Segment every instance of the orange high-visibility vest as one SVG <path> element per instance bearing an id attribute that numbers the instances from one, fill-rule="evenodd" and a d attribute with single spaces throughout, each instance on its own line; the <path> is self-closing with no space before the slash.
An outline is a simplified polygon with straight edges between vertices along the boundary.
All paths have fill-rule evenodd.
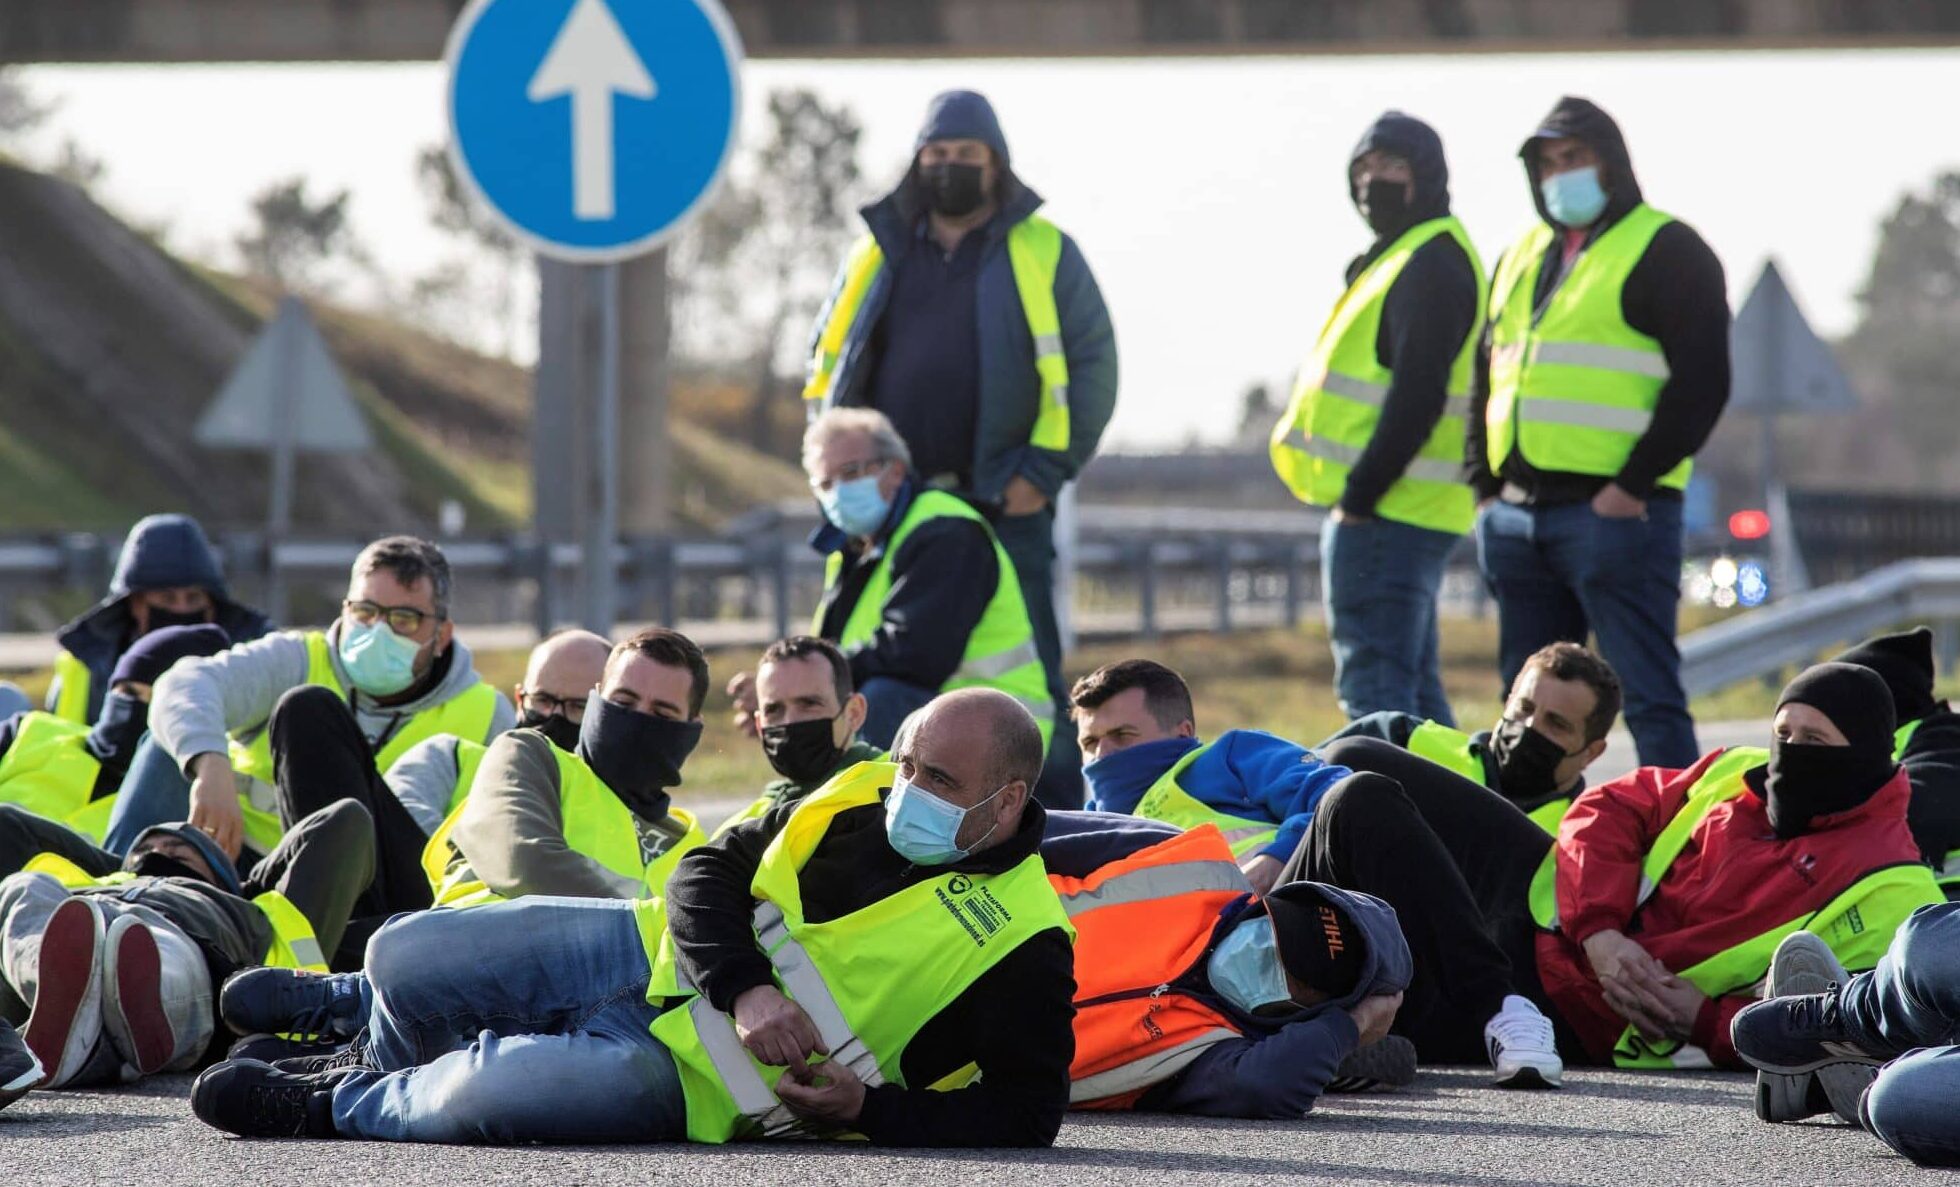
<path id="1" fill-rule="evenodd" d="M 1070 1071 L 1072 1108 L 1129 1109 L 1148 1088 L 1176 1076 L 1210 1046 L 1242 1032 L 1212 1004 L 1169 987 L 1205 957 L 1222 910 L 1252 891 L 1218 827 L 1207 823 L 1080 877 L 1048 876 L 1076 930 L 1075 1056 Z"/>

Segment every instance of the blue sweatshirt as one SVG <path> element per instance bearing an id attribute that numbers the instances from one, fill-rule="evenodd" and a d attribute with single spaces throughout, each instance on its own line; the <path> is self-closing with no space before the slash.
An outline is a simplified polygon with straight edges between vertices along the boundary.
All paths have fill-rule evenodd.
<path id="1" fill-rule="evenodd" d="M 1248 819 L 1270 821 L 1280 826 L 1275 841 L 1260 852 L 1285 863 L 1301 842 L 1320 797 L 1351 771 L 1322 761 L 1315 752 L 1263 731 L 1232 730 L 1218 736 L 1179 776 L 1179 785 L 1190 795 L 1217 811 Z M 1196 739 L 1170 739 L 1134 746 L 1083 767 L 1091 810 L 1132 814 L 1144 793 L 1188 752 L 1201 744 Z"/>

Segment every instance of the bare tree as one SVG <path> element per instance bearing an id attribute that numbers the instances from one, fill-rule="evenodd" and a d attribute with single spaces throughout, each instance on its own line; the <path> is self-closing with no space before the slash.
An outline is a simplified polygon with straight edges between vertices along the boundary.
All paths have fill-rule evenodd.
<path id="1" fill-rule="evenodd" d="M 16 141 L 35 130 L 52 115 L 56 105 L 36 99 L 16 71 L 0 67 L 0 141 Z"/>
<path id="2" fill-rule="evenodd" d="M 530 263 L 530 252 L 469 194 L 456 173 L 445 146 L 427 145 L 417 153 L 416 172 L 427 201 L 433 226 L 468 243 L 491 267 L 494 279 L 488 302 L 500 331 L 503 353 L 508 358 L 514 354 L 518 331 L 518 296 Z M 469 266 L 452 261 L 439 268 L 440 275 L 429 278 L 437 288 L 446 291 L 456 282 L 458 269 L 468 272 Z"/>
<path id="3" fill-rule="evenodd" d="M 287 290 L 308 290 L 320 287 L 319 267 L 336 255 L 352 258 L 359 256 L 348 222 L 349 191 L 344 190 L 316 202 L 308 198 L 306 179 L 297 177 L 270 184 L 250 201 L 253 226 L 234 240 L 249 272 L 270 280 Z"/>

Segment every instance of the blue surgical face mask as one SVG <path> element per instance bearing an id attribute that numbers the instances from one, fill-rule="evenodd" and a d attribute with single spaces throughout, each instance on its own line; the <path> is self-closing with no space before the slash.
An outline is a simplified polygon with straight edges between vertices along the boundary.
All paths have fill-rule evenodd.
<path id="1" fill-rule="evenodd" d="M 392 696 L 408 688 L 415 680 L 415 662 L 421 650 L 420 645 L 397 634 L 382 621 L 364 624 L 343 619 L 337 652 L 350 680 L 359 691 L 376 697 Z"/>
<path id="2" fill-rule="evenodd" d="M 852 480 L 835 482 L 829 490 L 819 493 L 819 500 L 825 517 L 840 530 L 853 537 L 873 535 L 883 524 L 892 506 L 879 490 L 880 475 L 873 473 Z"/>
<path id="3" fill-rule="evenodd" d="M 901 778 L 894 784 L 886 799 L 886 832 L 892 848 L 915 865 L 932 866 L 947 864 L 962 859 L 972 851 L 973 846 L 959 848 L 957 838 L 967 814 L 996 798 L 1004 786 L 972 808 L 962 808 L 936 796 Z M 992 828 L 974 841 L 975 846 L 993 832 Z"/>
<path id="4" fill-rule="evenodd" d="M 1569 228 L 1586 228 L 1597 220 L 1606 207 L 1607 195 L 1602 187 L 1597 166 L 1589 166 L 1544 178 L 1540 183 L 1540 189 L 1548 212 L 1554 220 Z"/>
<path id="5" fill-rule="evenodd" d="M 1207 977 L 1212 987 L 1229 1002 L 1246 1014 L 1256 1014 L 1266 1007 L 1292 1004 L 1285 973 L 1279 956 L 1274 929 L 1270 917 L 1262 915 L 1240 922 L 1216 947 L 1207 962 Z"/>

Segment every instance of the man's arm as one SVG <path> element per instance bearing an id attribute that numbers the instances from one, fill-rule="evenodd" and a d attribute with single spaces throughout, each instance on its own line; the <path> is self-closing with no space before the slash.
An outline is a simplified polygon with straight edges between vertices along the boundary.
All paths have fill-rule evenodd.
<path id="1" fill-rule="evenodd" d="M 993 544 L 981 523 L 947 517 L 926 523 L 914 530 L 891 561 L 893 578 L 880 625 L 869 639 L 846 652 L 855 684 L 860 687 L 873 676 L 887 676 L 936 690 L 957 672 L 968 640 L 997 588 L 1000 570 Z"/>
<path id="2" fill-rule="evenodd" d="M 283 694 L 305 683 L 310 662 L 305 637 L 295 632 L 282 632 L 227 649 L 213 656 L 178 661 L 155 685 L 148 727 L 158 743 L 179 765 L 186 765 L 200 754 L 227 752 L 228 734 L 265 724 Z"/>
<path id="3" fill-rule="evenodd" d="M 1315 751 L 1323 751 L 1334 743 L 1347 738 L 1364 737 L 1378 738 L 1398 747 L 1407 748 L 1409 738 L 1425 719 L 1416 715 L 1399 711 L 1383 710 L 1354 719 L 1315 746 Z"/>
<path id="4" fill-rule="evenodd" d="M 1497 497 L 1503 482 L 1490 470 L 1486 418 L 1490 392 L 1490 360 L 1492 341 L 1491 310 L 1485 309 L 1486 318 L 1478 333 L 1478 342 L 1474 351 L 1469 407 L 1466 419 L 1466 443 L 1464 463 L 1464 477 L 1480 502 Z M 1495 267 L 1501 270 L 1504 259 L 1501 255 Z"/>
<path id="5" fill-rule="evenodd" d="M 434 833 L 448 814 L 458 781 L 457 738 L 451 735 L 439 735 L 417 743 L 402 754 L 382 775 L 384 782 L 413 818 L 426 836 Z"/>
<path id="6" fill-rule="evenodd" d="M 1352 1017 L 1346 1010 L 1330 1009 L 1310 1018 L 1288 1024 L 1267 1037 L 1226 1040 L 1207 1049 L 1179 1077 L 1146 1095 L 1139 1107 L 1147 1110 L 1249 1119 L 1296 1120 L 1311 1108 L 1342 1062 L 1356 1047 L 1360 1034 Z"/>
<path id="7" fill-rule="evenodd" d="M 1339 506 L 1345 515 L 1373 517 L 1377 503 L 1403 475 L 1445 413 L 1450 376 L 1465 340 L 1475 328 L 1478 312 L 1477 281 L 1467 256 L 1455 239 L 1446 235 L 1432 239 L 1413 254 L 1386 295 L 1377 347 L 1378 360 L 1393 373 L 1376 426 L 1348 476 Z"/>
<path id="8" fill-rule="evenodd" d="M 1562 820 L 1556 842 L 1556 898 L 1561 930 L 1574 942 L 1582 945 L 1598 932 L 1624 930 L 1636 907 L 1644 857 L 1655 838 L 1686 802 L 1687 794 L 1718 752 L 1685 771 L 1647 767 L 1582 792 Z"/>
<path id="9" fill-rule="evenodd" d="M 1662 227 L 1628 277 L 1622 296 L 1623 313 L 1631 327 L 1658 340 L 1670 372 L 1658 396 L 1652 421 L 1631 452 L 1615 483 L 1636 498 L 1647 499 L 1662 476 L 1702 448 L 1718 421 L 1730 395 L 1730 321 L 1724 272 L 1720 260 L 1693 229 L 1678 221 Z"/>
<path id="10" fill-rule="evenodd" d="M 732 1014 L 735 1000 L 750 989 L 775 985 L 773 966 L 757 946 L 753 918 L 755 903 L 751 885 L 765 850 L 797 807 L 795 803 L 777 806 L 758 818 L 741 823 L 704 846 L 691 850 L 679 861 L 665 888 L 668 924 L 681 967 L 714 1009 Z"/>
<path id="11" fill-rule="evenodd" d="M 1065 934 L 1053 929 L 1031 938 L 970 986 L 949 1009 L 980 1071 L 979 1081 L 947 1093 L 888 1084 L 867 1090 L 855 1129 L 880 1145 L 924 1147 L 1019 1147 L 1052 1145 L 1068 1106 L 1069 1065 L 1073 1058 L 1073 953 Z"/>
<path id="12" fill-rule="evenodd" d="M 1028 447 L 1018 473 L 1042 491 L 1052 503 L 1065 483 L 1072 480 L 1094 455 L 1115 407 L 1119 378 L 1118 356 L 1112 321 L 1102 294 L 1082 252 L 1072 238 L 1065 236 L 1055 284 L 1055 295 L 1069 373 L 1068 408 L 1071 441 L 1066 452 Z"/>
<path id="13" fill-rule="evenodd" d="M 1320 796 L 1351 772 L 1347 768 L 1323 762 L 1317 754 L 1286 740 L 1255 731 L 1232 731 L 1225 745 L 1224 761 L 1232 774 L 1246 790 L 1247 797 L 1280 825 L 1275 841 L 1261 852 L 1283 863 L 1290 858 L 1304 836 Z"/>
<path id="14" fill-rule="evenodd" d="M 508 733 L 493 742 L 478 769 L 472 789 L 450 838 L 485 886 L 504 898 L 534 895 L 629 899 L 639 897 L 644 889 L 641 880 L 615 874 L 590 857 L 571 848 L 565 837 L 561 803 L 560 772 L 550 740 L 536 733 Z"/>

